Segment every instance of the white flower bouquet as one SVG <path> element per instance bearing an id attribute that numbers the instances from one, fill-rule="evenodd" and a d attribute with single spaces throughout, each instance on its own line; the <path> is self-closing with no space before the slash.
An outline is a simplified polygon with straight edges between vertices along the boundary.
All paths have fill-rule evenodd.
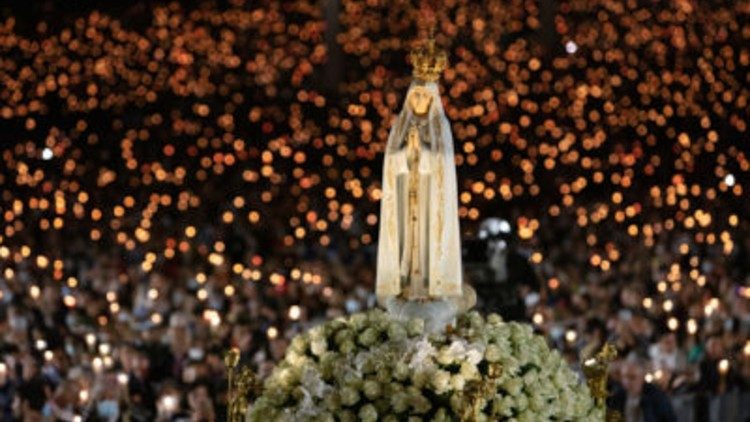
<path id="1" fill-rule="evenodd" d="M 461 315 L 454 326 L 439 334 L 425 334 L 423 320 L 399 321 L 379 309 L 366 312 L 330 321 L 294 338 L 284 358 L 266 381 L 261 395 L 251 407 L 247 417 L 251 421 L 416 421 L 423 420 L 442 421 L 477 420 L 540 421 L 544 420 L 567 421 L 602 420 L 603 415 L 595 405 L 588 388 L 567 365 L 558 352 L 549 348 L 543 337 L 534 334 L 528 325 L 503 322 L 498 315 L 490 315 L 486 320 L 477 312 Z"/>

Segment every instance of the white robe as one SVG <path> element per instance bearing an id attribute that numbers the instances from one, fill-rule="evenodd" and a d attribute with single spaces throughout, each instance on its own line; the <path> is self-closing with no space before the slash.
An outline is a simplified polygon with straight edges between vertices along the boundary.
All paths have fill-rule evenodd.
<path id="1" fill-rule="evenodd" d="M 449 123 L 444 113 L 437 85 L 430 81 L 426 85 L 433 97 L 427 115 L 421 118 L 414 115 L 406 102 L 391 130 L 386 149 L 383 176 L 376 282 L 376 293 L 379 298 L 398 296 L 403 290 L 402 282 L 408 278 L 402 261 L 407 252 L 406 240 L 408 201 L 408 185 L 409 171 L 406 156 L 406 138 L 410 127 L 421 119 L 426 119 L 425 130 L 420 131 L 421 149 L 419 168 L 420 186 L 418 195 L 419 235 L 421 268 L 426 268 L 427 295 L 432 298 L 455 297 L 462 295 L 462 273 L 461 254 L 457 208 L 457 191 L 453 144 Z M 422 292 L 422 285 L 410 287 L 412 291 Z"/>

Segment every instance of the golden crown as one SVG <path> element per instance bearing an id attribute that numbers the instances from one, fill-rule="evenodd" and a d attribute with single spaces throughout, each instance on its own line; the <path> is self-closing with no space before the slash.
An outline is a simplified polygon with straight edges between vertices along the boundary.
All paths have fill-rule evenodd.
<path id="1" fill-rule="evenodd" d="M 439 79 L 441 73 L 447 65 L 447 55 L 445 51 L 436 47 L 434 38 L 430 37 L 423 46 L 416 49 L 411 52 L 411 63 L 413 67 L 413 76 L 418 79 L 425 81 L 435 81 Z"/>

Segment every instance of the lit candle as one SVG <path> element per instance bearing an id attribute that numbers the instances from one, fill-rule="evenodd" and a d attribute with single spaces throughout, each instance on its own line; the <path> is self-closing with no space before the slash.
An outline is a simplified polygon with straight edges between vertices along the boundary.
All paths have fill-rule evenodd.
<path id="1" fill-rule="evenodd" d="M 92 361 L 92 367 L 94 371 L 96 374 L 100 374 L 102 372 L 103 366 L 103 362 L 101 358 L 99 357 L 95 357 Z"/>
<path id="2" fill-rule="evenodd" d="M 668 321 L 668 328 L 672 331 L 676 331 L 679 327 L 679 321 L 674 317 L 670 317 Z"/>
<path id="3" fill-rule="evenodd" d="M 723 359 L 718 363 L 718 367 L 719 371 L 723 374 L 725 374 L 728 372 L 729 368 L 729 363 L 727 359 Z"/>
<path id="4" fill-rule="evenodd" d="M 117 378 L 118 383 L 122 386 L 126 386 L 129 382 L 129 378 L 127 374 L 123 372 L 119 372 L 121 373 L 118 373 Z"/>
<path id="5" fill-rule="evenodd" d="M 35 344 L 37 349 L 41 351 L 46 349 L 47 347 L 47 343 L 45 340 L 41 339 L 39 340 L 37 340 Z"/>
<path id="6" fill-rule="evenodd" d="M 111 346 L 107 343 L 101 343 L 99 346 L 99 353 L 103 355 L 107 355 L 110 354 L 111 350 Z"/>
<path id="7" fill-rule="evenodd" d="M 728 372 L 730 368 L 730 362 L 726 359 L 721 359 L 718 363 L 718 369 L 720 376 L 720 380 L 719 391 L 723 393 L 726 388 L 726 377 Z"/>
<path id="8" fill-rule="evenodd" d="M 178 400 L 174 395 L 165 395 L 162 399 L 162 403 L 164 411 L 169 415 L 173 414 L 177 410 Z"/>
<path id="9" fill-rule="evenodd" d="M 39 287 L 35 285 L 32 285 L 29 290 L 30 296 L 35 300 L 39 298 L 41 291 Z"/>
<path id="10" fill-rule="evenodd" d="M 663 306 L 664 311 L 669 313 L 670 312 L 673 310 L 674 305 L 672 301 L 668 299 L 669 300 L 664 301 Z"/>
<path id="11" fill-rule="evenodd" d="M 651 308 L 653 304 L 653 300 L 649 297 L 647 297 L 643 299 L 643 306 L 645 309 L 649 309 Z"/>
<path id="12" fill-rule="evenodd" d="M 206 309 L 203 313 L 203 319 L 210 324 L 212 328 L 218 327 L 221 323 L 221 317 L 217 311 L 212 309 Z"/>
<path id="13" fill-rule="evenodd" d="M 275 339 L 278 335 L 278 330 L 277 328 L 272 326 L 267 329 L 267 337 L 270 339 Z"/>
<path id="14" fill-rule="evenodd" d="M 297 305 L 292 305 L 289 309 L 289 318 L 292 320 L 297 320 L 300 318 L 301 312 L 301 308 Z"/>

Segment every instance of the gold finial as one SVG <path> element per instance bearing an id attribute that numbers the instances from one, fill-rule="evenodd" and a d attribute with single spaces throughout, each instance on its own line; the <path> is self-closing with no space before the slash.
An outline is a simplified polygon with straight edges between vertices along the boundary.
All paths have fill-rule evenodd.
<path id="1" fill-rule="evenodd" d="M 262 387 L 261 383 L 251 369 L 245 366 L 238 369 L 238 365 L 240 358 L 240 352 L 238 348 L 234 347 L 227 352 L 224 357 L 224 362 L 227 369 L 228 377 L 227 406 L 227 421 L 232 422 L 239 422 L 244 420 L 249 404 L 249 396 L 260 394 Z"/>
<path id="2" fill-rule="evenodd" d="M 418 79 L 429 82 L 435 81 L 439 79 L 441 72 L 447 67 L 447 55 L 444 50 L 436 48 L 434 37 L 432 35 L 426 40 L 425 44 L 411 52 L 411 63 L 413 67 L 413 76 Z"/>
<path id="3" fill-rule="evenodd" d="M 608 374 L 609 365 L 617 356 L 617 349 L 610 343 L 606 343 L 596 356 L 585 361 L 582 368 L 587 380 L 588 386 L 597 406 L 606 412 L 605 421 L 621 421 L 621 416 L 617 412 L 606 410 L 606 400 L 609 395 L 607 388 Z"/>
<path id="4" fill-rule="evenodd" d="M 230 369 L 234 369 L 237 365 L 239 361 L 240 357 L 240 350 L 236 347 L 234 347 L 225 353 L 224 360 L 225 366 Z"/>
<path id="5" fill-rule="evenodd" d="M 473 380 L 466 383 L 465 387 L 461 393 L 465 399 L 463 407 L 460 410 L 459 420 L 462 422 L 472 422 L 480 420 L 482 414 L 482 410 L 488 402 L 492 400 L 497 393 L 498 389 L 498 380 L 502 375 L 502 366 L 498 363 L 491 363 L 487 369 L 487 375 L 480 380 Z"/>

